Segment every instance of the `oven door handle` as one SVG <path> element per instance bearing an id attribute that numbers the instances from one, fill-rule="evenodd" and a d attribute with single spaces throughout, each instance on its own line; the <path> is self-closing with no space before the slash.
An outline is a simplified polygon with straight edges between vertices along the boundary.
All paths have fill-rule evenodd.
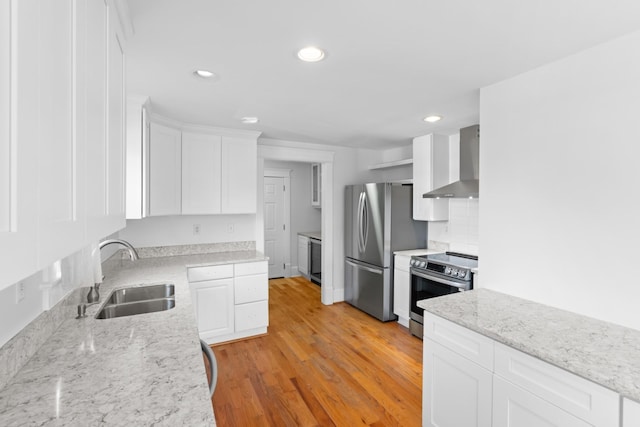
<path id="1" fill-rule="evenodd" d="M 451 281 L 437 277 L 426 274 L 410 268 L 410 272 L 412 276 L 415 276 L 429 280 L 461 289 L 465 289 L 465 285 L 459 282 Z"/>
<path id="2" fill-rule="evenodd" d="M 375 274 L 381 275 L 384 273 L 380 270 L 377 270 L 373 268 L 367 267 L 360 264 L 357 264 L 351 261 L 347 260 L 346 259 L 346 263 L 349 265 Z"/>

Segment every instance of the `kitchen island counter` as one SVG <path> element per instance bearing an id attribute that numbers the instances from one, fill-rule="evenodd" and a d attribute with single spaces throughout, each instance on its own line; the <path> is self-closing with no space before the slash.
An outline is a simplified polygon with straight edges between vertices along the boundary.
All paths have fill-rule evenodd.
<path id="1" fill-rule="evenodd" d="M 166 425 L 215 426 L 198 333 L 185 267 L 258 261 L 266 259 L 262 253 L 255 250 L 217 253 L 140 259 L 134 262 L 114 257 L 103 264 L 105 279 L 100 289 L 100 303 L 87 307 L 87 317 L 80 319 L 69 317 L 0 392 L 0 426 L 45 425 Z M 159 283 L 175 283 L 175 308 L 166 311 L 102 320 L 94 317 L 113 289 Z"/>
<path id="2" fill-rule="evenodd" d="M 418 306 L 433 314 L 460 325 L 601 385 L 632 399 L 640 402 L 640 331 L 628 328 L 486 289 L 479 289 L 446 296 L 419 301 Z"/>

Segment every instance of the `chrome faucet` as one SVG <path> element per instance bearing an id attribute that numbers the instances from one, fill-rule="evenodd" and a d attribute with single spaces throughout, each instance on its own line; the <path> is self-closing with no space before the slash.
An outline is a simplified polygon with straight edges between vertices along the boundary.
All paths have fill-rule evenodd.
<path id="1" fill-rule="evenodd" d="M 106 246 L 112 244 L 119 244 L 123 246 L 128 250 L 130 257 L 132 261 L 138 260 L 139 258 L 138 254 L 133 246 L 128 242 L 124 240 L 116 239 L 109 239 L 104 241 L 99 244 L 99 248 L 100 250 Z"/>

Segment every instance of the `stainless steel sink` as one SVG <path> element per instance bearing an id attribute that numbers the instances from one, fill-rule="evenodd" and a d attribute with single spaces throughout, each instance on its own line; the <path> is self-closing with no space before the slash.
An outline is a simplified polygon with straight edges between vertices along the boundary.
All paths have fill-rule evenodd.
<path id="1" fill-rule="evenodd" d="M 98 319 L 109 319 L 118 317 L 129 316 L 168 310 L 175 307 L 175 300 L 172 298 L 164 298 L 160 299 L 157 299 L 119 304 L 105 305 L 100 311 L 96 317 Z"/>
<path id="2" fill-rule="evenodd" d="M 127 288 L 115 290 L 111 293 L 103 306 L 96 316 L 97 319 L 105 319 L 149 313 L 168 310 L 175 307 L 175 288 L 173 284 L 161 284 Z"/>
<path id="3" fill-rule="evenodd" d="M 175 292 L 175 288 L 173 284 L 159 284 L 157 285 L 153 285 L 137 287 L 131 287 L 122 289 L 114 290 L 108 299 L 106 304 L 119 304 L 139 301 L 143 301 L 162 298 L 170 298 L 174 296 Z"/>

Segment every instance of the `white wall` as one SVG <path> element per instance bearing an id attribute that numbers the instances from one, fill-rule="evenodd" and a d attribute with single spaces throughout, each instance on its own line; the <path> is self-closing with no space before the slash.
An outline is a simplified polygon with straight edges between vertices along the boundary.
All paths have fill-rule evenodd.
<path id="1" fill-rule="evenodd" d="M 21 281 L 24 286 L 25 296 L 20 302 L 16 302 L 16 293 L 17 283 L 0 291 L 0 347 L 8 341 L 16 334 L 42 313 L 52 307 L 75 288 L 92 286 L 94 279 L 94 258 L 92 258 L 92 247 L 89 246 L 65 258 Z"/>
<path id="2" fill-rule="evenodd" d="M 493 289 L 634 328 L 640 329 L 638 306 L 640 299 L 640 282 L 637 277 L 640 235 L 640 63 L 640 31 L 486 88 L 481 90 L 480 203 L 480 286 Z"/>
<path id="3" fill-rule="evenodd" d="M 255 215 L 251 214 L 244 215 L 194 215 L 150 217 L 138 220 L 127 220 L 127 227 L 119 232 L 119 236 L 130 243 L 135 247 L 147 247 L 229 242 L 250 241 L 255 241 Z M 200 234 L 194 234 L 194 227 L 197 223 L 200 227 Z"/>
<path id="4" fill-rule="evenodd" d="M 321 231 L 321 210 L 311 205 L 311 163 L 277 161 L 271 160 L 265 160 L 265 169 L 269 168 L 276 169 L 286 169 L 291 171 L 290 176 L 290 237 L 291 256 L 289 261 L 292 267 L 291 275 L 299 275 L 297 268 L 298 263 L 297 258 L 297 232 Z"/>

